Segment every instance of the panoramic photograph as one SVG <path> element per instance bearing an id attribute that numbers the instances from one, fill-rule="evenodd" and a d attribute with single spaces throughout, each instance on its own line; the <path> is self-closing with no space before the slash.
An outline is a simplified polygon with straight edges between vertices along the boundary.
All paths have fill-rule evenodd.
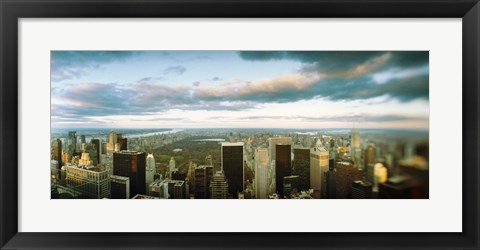
<path id="1" fill-rule="evenodd" d="M 51 51 L 50 64 L 51 94 L 50 169 L 51 199 L 360 199 L 429 199 L 429 51 L 218 51 L 198 50 L 170 51 Z"/>

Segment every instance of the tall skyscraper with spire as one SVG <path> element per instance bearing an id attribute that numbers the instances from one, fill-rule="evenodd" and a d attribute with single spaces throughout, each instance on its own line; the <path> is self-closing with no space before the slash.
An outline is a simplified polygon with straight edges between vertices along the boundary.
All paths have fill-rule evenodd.
<path id="1" fill-rule="evenodd" d="M 146 158 L 146 187 L 148 188 L 150 184 L 154 181 L 154 175 L 156 174 L 155 159 L 152 153 L 149 153 Z"/>

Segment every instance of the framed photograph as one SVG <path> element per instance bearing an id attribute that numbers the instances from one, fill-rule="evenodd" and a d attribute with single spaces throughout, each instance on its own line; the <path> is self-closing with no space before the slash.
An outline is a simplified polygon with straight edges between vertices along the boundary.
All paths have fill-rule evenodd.
<path id="1" fill-rule="evenodd" d="M 479 32 L 480 6 L 477 0 L 459 1 L 293 1 L 162 1 L 19 0 L 1 2 L 1 82 L 0 249 L 165 249 L 180 248 L 203 249 L 217 248 L 412 249 L 429 248 L 478 249 L 478 179 Z"/>

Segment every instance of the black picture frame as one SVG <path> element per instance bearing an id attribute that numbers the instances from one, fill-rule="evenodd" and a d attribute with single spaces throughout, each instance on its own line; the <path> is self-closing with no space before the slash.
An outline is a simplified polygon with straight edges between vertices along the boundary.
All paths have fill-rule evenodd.
<path id="1" fill-rule="evenodd" d="M 90 0 L 16 0 L 0 0 L 1 31 L 0 72 L 1 77 L 0 128 L 0 249 L 182 249 L 186 248 L 205 249 L 217 248 L 222 249 L 244 248 L 257 249 L 269 248 L 282 249 L 307 248 L 322 249 L 348 248 L 379 249 L 479 249 L 479 173 L 478 169 L 479 139 L 478 135 L 479 125 L 479 73 L 480 5 L 477 0 L 412 0 L 408 1 L 392 0 L 298 0 L 141 0 L 98 1 Z M 18 202 L 17 195 L 18 175 L 17 171 L 18 153 L 18 18 L 57 18 L 135 18 L 168 17 L 184 18 L 199 17 L 224 17 L 265 18 L 282 17 L 289 18 L 300 17 L 321 18 L 334 17 L 339 18 L 358 17 L 381 18 L 434 18 L 462 18 L 462 43 L 463 76 L 462 86 L 463 144 L 462 164 L 463 174 L 463 233 L 457 233 L 24 233 L 18 232 Z M 438 223 L 442 223 L 442 218 L 438 218 Z"/>

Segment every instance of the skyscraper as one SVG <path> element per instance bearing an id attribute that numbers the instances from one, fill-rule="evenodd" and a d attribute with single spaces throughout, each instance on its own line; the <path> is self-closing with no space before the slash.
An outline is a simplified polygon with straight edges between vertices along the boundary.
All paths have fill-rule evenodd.
<path id="1" fill-rule="evenodd" d="M 314 191 L 318 191 L 322 192 L 323 180 L 324 172 L 328 171 L 329 165 L 329 152 L 323 147 L 321 146 L 310 149 L 310 188 L 314 189 Z"/>
<path id="2" fill-rule="evenodd" d="M 365 150 L 364 158 L 365 162 L 364 161 L 364 166 L 368 166 L 368 164 L 375 164 L 376 160 L 376 150 L 374 146 L 370 144 L 370 146 L 369 144 Z"/>
<path id="3" fill-rule="evenodd" d="M 117 142 L 117 135 L 113 130 L 109 133 L 108 138 L 107 150 L 114 151 L 115 149 L 115 145 Z"/>
<path id="4" fill-rule="evenodd" d="M 372 184 L 362 180 L 352 181 L 352 198 L 355 199 L 371 199 L 372 197 Z"/>
<path id="5" fill-rule="evenodd" d="M 228 183 L 223 172 L 224 171 L 217 171 L 213 176 L 209 186 L 211 199 L 227 199 L 228 197 Z"/>
<path id="6" fill-rule="evenodd" d="M 171 180 L 167 179 L 163 180 L 158 179 L 149 184 L 149 192 L 148 192 L 150 196 L 165 199 L 186 199 L 187 197 L 186 186 L 185 181 L 181 180 Z"/>
<path id="7" fill-rule="evenodd" d="M 424 195 L 426 194 L 422 191 L 422 184 L 418 180 L 407 175 L 402 176 L 398 175 L 388 179 L 385 183 L 379 183 L 379 198 L 384 199 L 428 199 L 428 194 Z"/>
<path id="8" fill-rule="evenodd" d="M 335 163 L 334 159 L 329 159 L 329 167 L 328 171 L 324 172 L 323 184 L 322 191 L 322 198 L 331 199 L 335 199 L 336 197 L 336 183 L 337 173 L 335 167 Z"/>
<path id="9" fill-rule="evenodd" d="M 77 151 L 77 140 L 76 131 L 69 131 L 68 134 L 68 142 L 69 140 L 68 146 L 68 150 L 71 155 L 75 154 Z"/>
<path id="10" fill-rule="evenodd" d="M 255 152 L 255 195 L 257 199 L 264 199 L 268 198 L 268 175 L 269 161 L 268 150 L 265 148 L 258 148 Z"/>
<path id="11" fill-rule="evenodd" d="M 194 192 L 195 199 L 206 199 L 210 198 L 209 188 L 210 184 L 213 174 L 213 166 L 202 165 L 195 168 L 195 172 L 194 183 L 195 183 Z"/>
<path id="12" fill-rule="evenodd" d="M 293 174 L 298 176 L 299 177 L 298 182 L 299 186 L 299 190 L 297 191 L 308 190 L 310 187 L 310 148 L 295 147 L 293 150 L 294 151 L 293 170 Z"/>
<path id="13" fill-rule="evenodd" d="M 148 187 L 154 180 L 154 176 L 156 173 L 155 161 L 154 157 L 152 153 L 150 153 L 147 155 L 146 162 L 146 185 L 147 189 Z"/>
<path id="14" fill-rule="evenodd" d="M 276 144 L 275 151 L 276 151 L 275 162 L 275 171 L 276 189 L 281 196 L 284 196 L 283 183 L 284 178 L 285 176 L 289 176 L 292 174 L 291 155 L 291 145 L 289 144 L 281 145 L 283 144 Z"/>
<path id="15" fill-rule="evenodd" d="M 131 198 L 130 193 L 130 182 L 128 177 L 121 176 L 111 175 L 111 199 L 129 199 Z"/>
<path id="16" fill-rule="evenodd" d="M 336 199 L 348 199 L 352 198 L 352 181 L 362 180 L 363 176 L 363 172 L 357 168 L 350 162 L 341 161 L 336 163 Z"/>
<path id="17" fill-rule="evenodd" d="M 99 155 L 97 155 L 97 149 L 96 149 L 94 144 L 89 143 L 85 143 L 84 146 L 84 153 L 88 153 L 92 162 L 93 165 L 97 165 L 98 163 Z"/>
<path id="18" fill-rule="evenodd" d="M 51 150 L 51 160 L 56 160 L 58 164 L 57 165 L 57 171 L 56 171 L 58 174 L 57 178 L 60 178 L 59 173 L 60 175 L 60 170 L 63 165 L 62 158 L 62 141 L 59 139 L 55 139 L 52 141 Z"/>
<path id="19" fill-rule="evenodd" d="M 138 194 L 146 194 L 146 187 L 145 183 L 146 175 L 146 157 L 144 152 L 130 151 L 122 151 L 118 152 L 113 152 L 113 174 L 126 177 L 129 177 L 130 183 L 130 198 Z"/>
<path id="20" fill-rule="evenodd" d="M 229 192 L 234 198 L 238 198 L 238 193 L 244 191 L 244 161 L 243 157 L 244 143 L 240 142 L 235 143 L 223 142 L 221 145 L 221 168 L 224 172 L 229 185 Z"/>
<path id="21" fill-rule="evenodd" d="M 92 143 L 95 147 L 97 154 L 98 158 L 98 162 L 100 165 L 101 161 L 101 153 L 102 155 L 101 147 L 101 143 L 99 139 L 91 139 L 91 145 Z"/>
<path id="22" fill-rule="evenodd" d="M 110 179 L 107 170 L 100 165 L 97 167 L 84 165 L 80 166 L 72 165 L 66 165 L 66 180 L 67 186 L 82 194 L 86 198 L 100 199 L 105 198 L 110 198 Z"/>
<path id="23" fill-rule="evenodd" d="M 382 164 L 384 163 L 376 163 L 374 166 L 373 188 L 374 192 L 378 192 L 378 189 L 379 183 L 384 183 L 387 181 L 388 177 L 388 172 L 387 168 Z"/>
<path id="24" fill-rule="evenodd" d="M 276 158 L 276 147 L 274 147 L 278 144 L 287 145 L 292 145 L 292 141 L 291 137 L 272 137 L 268 139 L 269 147 L 269 151 L 270 161 L 275 160 Z"/>
<path id="25" fill-rule="evenodd" d="M 361 153 L 362 155 L 361 149 L 360 134 L 358 129 L 352 129 L 351 142 L 351 153 L 354 160 L 355 166 L 362 169 L 364 168 L 363 164 L 361 161 Z"/>
<path id="26" fill-rule="evenodd" d="M 290 198 L 293 193 L 295 192 L 297 193 L 301 191 L 300 188 L 300 184 L 299 180 L 300 180 L 299 176 L 295 175 L 293 176 L 285 176 L 283 180 L 283 188 L 284 196 Z"/>
<path id="27" fill-rule="evenodd" d="M 169 162 L 169 168 L 170 174 L 171 174 L 176 171 L 176 163 L 174 157 L 171 157 L 170 161 Z"/>

